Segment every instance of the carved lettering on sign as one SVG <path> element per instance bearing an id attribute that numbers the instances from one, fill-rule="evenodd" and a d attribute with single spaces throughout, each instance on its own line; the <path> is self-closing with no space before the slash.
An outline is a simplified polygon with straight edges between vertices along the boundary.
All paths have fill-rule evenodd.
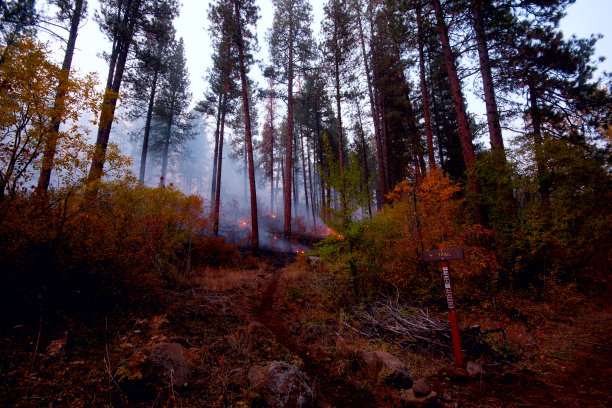
<path id="1" fill-rule="evenodd" d="M 442 266 L 442 269 L 445 289 L 446 297 L 449 309 L 453 310 L 454 308 L 454 301 L 451 288 L 449 270 L 447 266 Z"/>
<path id="2" fill-rule="evenodd" d="M 453 260 L 458 260 L 464 258 L 463 248 L 446 248 L 448 249 L 431 250 L 427 251 L 423 251 L 422 258 L 425 261 L 432 261 Z"/>

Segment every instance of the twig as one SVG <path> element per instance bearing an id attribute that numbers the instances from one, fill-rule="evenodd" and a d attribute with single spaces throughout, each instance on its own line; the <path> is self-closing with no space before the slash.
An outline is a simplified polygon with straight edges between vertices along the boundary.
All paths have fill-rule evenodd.
<path id="1" fill-rule="evenodd" d="M 26 390 L 25 400 L 27 401 L 28 399 L 31 382 L 29 378 L 33 368 L 37 354 L 42 328 L 42 310 L 41 312 L 39 322 L 39 329 L 36 342 L 34 351 L 30 365 L 26 375 L 28 383 Z"/>
<path id="2" fill-rule="evenodd" d="M 571 340 L 577 343 L 582 343 L 597 346 L 595 347 L 610 348 L 612 349 L 612 345 L 596 343 L 592 342 L 574 339 L 573 338 L 569 340 Z"/>

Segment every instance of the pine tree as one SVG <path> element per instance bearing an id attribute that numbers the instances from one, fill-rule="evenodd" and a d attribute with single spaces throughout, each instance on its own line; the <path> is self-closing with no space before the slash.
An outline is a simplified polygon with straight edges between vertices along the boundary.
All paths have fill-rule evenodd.
<path id="1" fill-rule="evenodd" d="M 162 164 L 160 180 L 160 184 L 163 186 L 167 177 L 167 167 L 171 150 L 178 151 L 186 141 L 191 139 L 194 135 L 191 131 L 193 126 L 188 108 L 191 100 L 191 94 L 189 90 L 189 76 L 186 66 L 183 39 L 181 38 L 174 46 L 168 65 L 168 72 L 162 83 L 161 89 L 153 110 L 154 122 L 158 125 L 154 132 L 153 150 L 161 153 Z"/>
<path id="2" fill-rule="evenodd" d="M 2 57 L 0 57 L 0 65 L 4 62 L 6 53 L 8 52 L 8 47 L 12 46 L 15 42 L 22 34 L 35 26 L 38 22 L 39 17 L 36 11 L 36 0 L 16 0 L 14 1 L 4 1 L 0 2 L 0 44 L 5 48 L 2 52 Z"/>
<path id="3" fill-rule="evenodd" d="M 250 107 L 248 93 L 249 92 L 247 75 L 248 69 L 253 63 L 253 57 L 252 53 L 256 45 L 256 35 L 251 28 L 255 28 L 258 17 L 258 9 L 253 0 L 234 0 L 234 16 L 233 23 L 230 30 L 233 46 L 238 54 L 238 63 L 241 86 L 242 104 L 244 115 L 245 136 L 250 188 L 251 226 L 251 249 L 254 255 L 259 254 L 259 238 L 257 204 L 255 177 L 255 170 L 253 154 L 252 127 L 250 115 Z"/>
<path id="4" fill-rule="evenodd" d="M 219 0 L 209 6 L 208 19 L 210 23 L 209 32 L 213 42 L 213 66 L 208 75 L 209 89 L 205 101 L 200 104 L 200 109 L 216 116 L 215 139 L 212 180 L 211 181 L 211 200 L 214 204 L 213 216 L 214 234 L 218 236 L 219 219 L 221 203 L 220 199 L 224 137 L 226 117 L 235 110 L 235 102 L 239 96 L 239 87 L 236 82 L 238 69 L 236 56 L 233 50 L 231 29 L 234 12 L 234 6 L 231 1 Z"/>
<path id="5" fill-rule="evenodd" d="M 472 196 L 471 202 L 477 224 L 485 224 L 485 217 L 482 210 L 476 202 L 477 198 L 480 193 L 480 185 L 473 167 L 476 158 L 467 114 L 464 100 L 461 89 L 461 84 L 457 72 L 457 67 L 455 57 L 451 48 L 447 27 L 439 0 L 430 0 L 435 13 L 439 36 L 444 56 L 444 59 L 449 79 L 453 102 L 457 119 L 463 156 L 466 168 L 468 181 L 469 190 Z"/>
<path id="6" fill-rule="evenodd" d="M 175 30 L 172 23 L 173 19 L 178 15 L 178 4 L 171 1 L 157 1 L 153 4 L 154 8 L 151 21 L 147 21 L 144 25 L 142 35 L 137 40 L 134 45 L 136 61 L 136 67 L 128 73 L 126 80 L 129 87 L 128 96 L 133 105 L 129 116 L 132 121 L 144 117 L 145 121 L 140 163 L 139 180 L 144 182 L 151 127 L 156 96 L 160 81 L 167 72 L 171 53 L 169 53 L 174 37 Z"/>
<path id="7" fill-rule="evenodd" d="M 149 0 L 102 0 L 97 20 L 101 30 L 105 33 L 112 44 L 111 53 L 106 55 L 109 65 L 105 92 L 98 124 L 98 129 L 94 152 L 88 176 L 89 181 L 95 183 L 101 179 L 106 158 L 106 153 L 118 98 L 129 54 L 134 36 L 141 30 Z M 97 195 L 97 186 L 94 184 L 87 194 L 92 198 Z"/>
<path id="8" fill-rule="evenodd" d="M 270 54 L 273 69 L 267 71 L 268 76 L 274 76 L 287 85 L 287 137 L 285 157 L 284 208 L 284 235 L 288 238 L 291 234 L 291 207 L 292 173 L 293 166 L 294 120 L 293 116 L 294 102 L 294 83 L 295 77 L 303 72 L 311 60 L 313 41 L 311 28 L 312 22 L 312 9 L 307 0 L 276 0 L 275 5 L 275 11 L 273 27 L 267 34 L 267 40 L 270 46 Z"/>

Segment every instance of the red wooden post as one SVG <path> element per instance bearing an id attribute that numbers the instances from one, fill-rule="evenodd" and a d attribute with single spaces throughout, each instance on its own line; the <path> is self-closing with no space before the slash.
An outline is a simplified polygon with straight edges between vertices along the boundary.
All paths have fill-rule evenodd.
<path id="1" fill-rule="evenodd" d="M 449 266 L 448 261 L 444 260 L 441 263 L 444 281 L 445 291 L 449 312 L 449 320 L 451 332 L 452 343 L 456 365 L 463 367 L 463 360 L 459 330 L 454 301 L 450 280 Z"/>
<path id="2" fill-rule="evenodd" d="M 445 292 L 446 298 L 449 310 L 449 320 L 451 332 L 451 336 L 454 355 L 456 365 L 463 367 L 463 360 L 459 330 L 457 318 L 455 310 L 455 305 L 451 285 L 448 259 L 463 259 L 463 248 L 447 248 L 449 249 L 444 249 L 428 251 L 423 251 L 423 261 L 441 261 L 442 273 L 443 273 Z"/>

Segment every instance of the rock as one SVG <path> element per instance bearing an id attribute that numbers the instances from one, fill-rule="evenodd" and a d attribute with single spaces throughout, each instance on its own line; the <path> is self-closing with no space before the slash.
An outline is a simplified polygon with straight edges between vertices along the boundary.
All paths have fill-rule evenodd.
<path id="1" fill-rule="evenodd" d="M 335 330 L 332 326 L 322 325 L 313 325 L 306 328 L 304 336 L 304 342 L 309 343 L 320 342 L 326 345 L 332 341 Z"/>
<path id="2" fill-rule="evenodd" d="M 460 382 L 464 382 L 468 380 L 467 372 L 464 368 L 454 365 L 450 365 L 442 368 L 439 372 L 439 374 L 448 378 L 454 381 Z"/>
<path id="3" fill-rule="evenodd" d="M 411 389 L 405 390 L 400 393 L 400 403 L 401 407 L 406 408 L 420 408 L 433 407 L 437 405 L 437 393 L 432 391 L 425 396 L 416 396 L 412 388 Z"/>
<path id="4" fill-rule="evenodd" d="M 270 408 L 300 408 L 311 407 L 313 403 L 313 393 L 309 384 L 309 380 L 303 372 L 299 371 L 296 367 L 280 361 L 273 361 L 268 366 L 265 372 L 262 393 L 266 402 Z"/>
<path id="5" fill-rule="evenodd" d="M 426 380 L 422 378 L 415 381 L 415 382 L 412 388 L 413 391 L 416 396 L 420 397 L 429 395 L 431 391 L 432 391 L 430 386 Z"/>
<path id="6" fill-rule="evenodd" d="M 248 377 L 249 386 L 254 389 L 259 389 L 263 385 L 264 379 L 264 375 L 265 367 L 259 365 L 255 365 L 250 367 L 248 371 L 247 377 Z"/>
<path id="7" fill-rule="evenodd" d="M 444 392 L 441 398 L 442 398 L 443 401 L 448 403 L 452 401 L 452 395 L 448 392 Z"/>
<path id="8" fill-rule="evenodd" d="M 387 352 L 381 351 L 375 351 L 362 354 L 362 358 L 365 364 L 369 375 L 372 379 L 387 385 L 391 385 L 399 389 L 407 389 L 412 387 L 413 383 L 413 377 L 408 368 L 405 364 L 401 362 L 398 358 Z"/>
<path id="9" fill-rule="evenodd" d="M 466 370 L 467 374 L 470 379 L 474 379 L 479 378 L 484 375 L 484 372 L 481 366 L 472 361 L 468 361 L 466 366 Z"/>
<path id="10" fill-rule="evenodd" d="M 153 352 L 151 359 L 153 366 L 164 368 L 169 378 L 174 385 L 182 384 L 183 383 L 188 371 L 188 361 L 185 355 L 183 347 L 177 343 L 162 343 L 154 345 Z"/>

